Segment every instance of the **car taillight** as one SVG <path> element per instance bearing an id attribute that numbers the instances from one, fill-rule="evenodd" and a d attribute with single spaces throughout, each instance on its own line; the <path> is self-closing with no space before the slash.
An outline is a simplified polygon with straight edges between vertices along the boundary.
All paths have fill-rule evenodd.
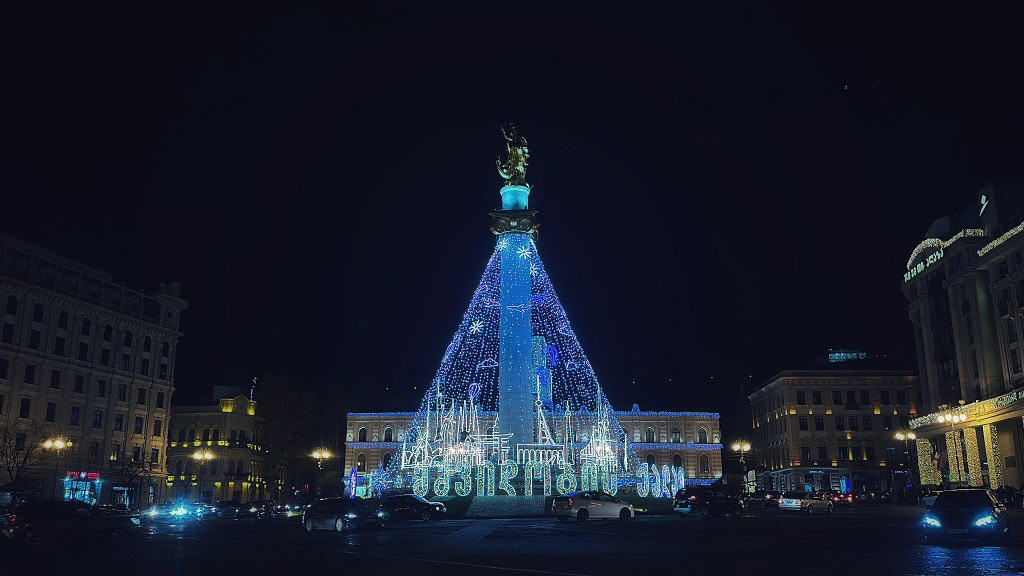
<path id="1" fill-rule="evenodd" d="M 784 500 L 781 496 L 778 500 L 779 505 L 782 505 Z"/>
<path id="2" fill-rule="evenodd" d="M 692 495 L 690 496 L 690 500 L 696 500 L 696 496 Z"/>
<path id="3" fill-rule="evenodd" d="M 573 501 L 572 498 L 569 498 L 568 501 L 568 505 L 571 509 Z"/>

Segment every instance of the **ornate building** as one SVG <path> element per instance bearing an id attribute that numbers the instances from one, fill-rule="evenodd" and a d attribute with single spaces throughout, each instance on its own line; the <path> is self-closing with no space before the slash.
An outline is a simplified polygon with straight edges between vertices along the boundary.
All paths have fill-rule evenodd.
<path id="1" fill-rule="evenodd" d="M 909 423 L 915 432 L 920 480 L 925 485 L 1024 486 L 1022 418 L 1024 414 L 1024 369 L 1022 365 L 1024 312 L 1024 189 L 991 184 L 978 192 L 977 199 L 960 213 L 935 220 L 920 243 L 911 252 L 901 281 L 915 338 L 921 379 L 922 415 Z"/>
<path id="2" fill-rule="evenodd" d="M 168 477 L 167 484 L 176 499 L 191 502 L 199 501 L 209 503 L 219 500 L 233 500 L 239 502 L 268 499 L 279 500 L 283 486 L 285 461 L 270 450 L 267 421 L 257 415 L 257 403 L 243 394 L 232 398 L 223 398 L 213 405 L 175 406 L 172 411 L 173 420 L 167 456 Z"/>
<path id="3" fill-rule="evenodd" d="M 26 449 L 41 450 L 21 479 L 18 490 L 43 496 L 72 497 L 91 502 L 127 502 L 143 504 L 159 499 L 166 473 L 164 462 L 181 312 L 188 307 L 175 283 L 150 293 L 134 290 L 115 281 L 110 275 L 43 249 L 0 234 L 0 379 L 0 427 L 9 432 L 15 453 L 24 455 Z M 0 478 L 1 490 L 11 490 L 13 478 Z M 50 449 L 40 448 L 48 438 Z"/>
<path id="4" fill-rule="evenodd" d="M 641 460 L 660 466 L 684 467 L 688 484 L 710 484 L 722 476 L 721 436 L 718 413 L 696 412 L 642 411 L 635 405 L 631 411 L 617 411 L 613 414 L 630 436 L 629 441 Z M 346 479 L 354 471 L 361 476 L 387 466 L 395 458 L 400 457 L 407 430 L 416 412 L 380 412 L 376 413 L 348 413 L 347 418 L 346 446 L 344 469 Z"/>

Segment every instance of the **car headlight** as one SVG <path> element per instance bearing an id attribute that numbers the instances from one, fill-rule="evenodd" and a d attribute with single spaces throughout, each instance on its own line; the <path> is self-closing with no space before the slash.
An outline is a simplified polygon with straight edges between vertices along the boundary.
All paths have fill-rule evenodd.
<path id="1" fill-rule="evenodd" d="M 941 527 L 942 525 L 940 521 L 936 518 L 930 515 L 924 517 L 923 523 L 928 526 L 937 527 Z"/>
<path id="2" fill-rule="evenodd" d="M 183 507 L 179 506 L 179 507 L 171 511 L 171 514 L 175 516 L 181 516 L 187 514 L 187 510 Z"/>
<path id="3" fill-rule="evenodd" d="M 133 517 L 131 519 L 130 517 L 130 522 L 134 525 L 138 526 L 142 522 L 140 522 L 139 518 Z"/>
<path id="4" fill-rule="evenodd" d="M 995 518 L 990 514 L 977 519 L 974 524 L 977 527 L 981 527 L 988 526 L 995 523 Z"/>
<path id="5" fill-rule="evenodd" d="M 357 518 L 357 514 L 350 512 L 345 515 L 345 517 L 348 519 L 353 519 Z"/>
<path id="6" fill-rule="evenodd" d="M 151 517 L 155 517 L 158 515 L 158 511 L 155 509 L 153 509 L 148 511 L 148 515 Z"/>
<path id="7" fill-rule="evenodd" d="M 251 507 L 249 510 L 250 513 L 254 513 L 257 512 L 258 509 L 255 507 Z"/>
<path id="8" fill-rule="evenodd" d="M 386 514 L 384 511 L 378 511 L 377 513 L 377 517 L 380 518 L 385 518 Z"/>

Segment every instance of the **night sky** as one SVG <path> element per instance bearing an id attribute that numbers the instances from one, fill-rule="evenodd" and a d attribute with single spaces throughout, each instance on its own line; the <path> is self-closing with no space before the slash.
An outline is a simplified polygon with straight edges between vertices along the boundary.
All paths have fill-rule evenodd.
<path id="1" fill-rule="evenodd" d="M 359 12 L 251 11 L 36 13 L 10 19 L 6 35 L 5 190 L 0 201 L 2 231 L 104 269 L 136 288 L 178 279 L 191 306 L 184 316 L 176 382 L 178 399 L 197 399 L 215 384 L 241 384 L 266 369 L 286 369 L 346 393 L 350 409 L 415 409 L 494 249 L 487 213 L 499 204 L 494 158 L 503 148 L 498 122 L 514 119 L 530 143 L 531 208 L 540 210 L 539 252 L 608 396 L 620 408 L 735 410 L 745 386 L 844 345 L 892 355 L 895 364 L 914 368 L 913 339 L 900 286 L 907 256 L 933 219 L 962 210 L 986 182 L 1021 179 L 1024 121 L 1019 31 L 1010 15 L 912 10 L 890 5 L 876 13 L 857 3 L 840 12 L 798 12 L 776 7 L 671 13 L 620 3 L 607 12 L 592 5 L 556 9 L 546 3 L 502 3 L 448 10 L 437 4 Z"/>

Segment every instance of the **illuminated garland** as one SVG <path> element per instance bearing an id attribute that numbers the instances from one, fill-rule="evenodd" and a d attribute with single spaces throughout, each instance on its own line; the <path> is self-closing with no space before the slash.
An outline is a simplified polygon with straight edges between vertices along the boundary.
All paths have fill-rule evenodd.
<path id="1" fill-rule="evenodd" d="M 967 456 L 967 468 L 969 479 L 970 486 L 983 486 L 983 480 L 981 468 L 980 455 L 977 439 L 977 433 L 975 428 L 972 427 L 963 429 L 963 446 Z"/>
<path id="2" fill-rule="evenodd" d="M 980 257 L 997 248 L 1011 238 L 1022 231 L 1024 231 L 1024 223 L 1021 223 L 1008 231 L 995 240 L 978 250 L 977 254 Z"/>
<path id="3" fill-rule="evenodd" d="M 918 438 L 916 441 L 917 447 L 918 469 L 921 485 L 939 485 L 943 484 L 940 470 L 935 465 L 932 459 L 933 455 L 933 448 L 930 440 L 925 438 Z"/>
<path id="4" fill-rule="evenodd" d="M 983 430 L 986 453 L 988 455 L 989 471 L 989 488 L 997 488 L 1003 486 L 1003 475 L 1002 471 L 1003 463 L 998 440 L 998 431 L 997 424 L 993 424 L 983 425 Z"/>
<path id="5" fill-rule="evenodd" d="M 931 248 L 942 250 L 951 245 L 958 240 L 964 237 L 983 237 L 986 232 L 982 229 L 964 229 L 959 232 L 948 240 L 942 240 L 938 238 L 927 238 L 917 245 L 913 250 L 907 262 L 906 268 L 910 270 L 914 262 L 924 250 Z"/>

